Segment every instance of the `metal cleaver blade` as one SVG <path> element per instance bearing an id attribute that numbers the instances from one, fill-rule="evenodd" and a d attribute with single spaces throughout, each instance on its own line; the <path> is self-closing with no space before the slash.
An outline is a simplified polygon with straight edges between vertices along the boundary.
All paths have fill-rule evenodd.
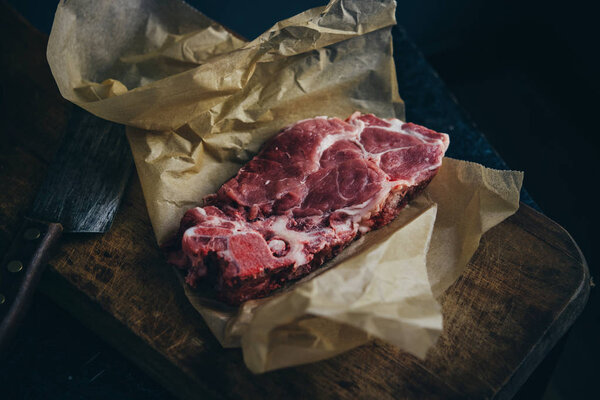
<path id="1" fill-rule="evenodd" d="M 122 198 L 133 164 L 125 133 L 125 127 L 96 117 L 78 107 L 74 107 L 61 145 L 47 171 L 46 177 L 36 195 L 31 210 L 27 213 L 21 228 L 5 256 L 0 269 L 0 357 L 17 328 L 31 302 L 35 288 L 41 277 L 50 253 L 58 244 L 62 232 L 81 233 L 103 233 L 109 229 Z"/>

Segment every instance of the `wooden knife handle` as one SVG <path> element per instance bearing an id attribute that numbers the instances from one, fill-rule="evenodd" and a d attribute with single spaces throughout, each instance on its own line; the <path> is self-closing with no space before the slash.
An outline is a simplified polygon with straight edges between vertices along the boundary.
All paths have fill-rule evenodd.
<path id="1" fill-rule="evenodd" d="M 0 265 L 0 357 L 4 354 L 8 344 L 15 333 L 31 303 L 35 289 L 41 277 L 51 251 L 57 244 L 63 229 L 61 224 L 55 223 L 47 223 L 31 220 L 26 220 Z"/>

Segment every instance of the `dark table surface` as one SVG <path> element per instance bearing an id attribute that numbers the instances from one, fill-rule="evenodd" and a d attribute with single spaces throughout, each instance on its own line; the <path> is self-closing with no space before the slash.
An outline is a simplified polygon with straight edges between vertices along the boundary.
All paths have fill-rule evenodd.
<path id="1" fill-rule="evenodd" d="M 7 359 L 0 366 L 0 398 L 35 399 L 159 399 L 172 398 L 169 393 L 77 321 L 42 295 L 38 293 Z M 482 134 L 474 126 L 445 85 L 401 28 L 394 28 L 394 53 L 404 55 L 396 60 L 400 93 L 406 104 L 407 120 L 450 134 L 453 141 L 447 156 L 481 163 L 492 168 L 505 169 L 509 168 Z M 34 13 L 39 28 L 48 31 L 47 20 Z M 522 201 L 539 209 L 529 195 L 523 190 Z M 558 353 L 554 352 L 547 363 L 553 363 Z M 547 365 L 542 364 L 541 369 L 550 369 Z"/>

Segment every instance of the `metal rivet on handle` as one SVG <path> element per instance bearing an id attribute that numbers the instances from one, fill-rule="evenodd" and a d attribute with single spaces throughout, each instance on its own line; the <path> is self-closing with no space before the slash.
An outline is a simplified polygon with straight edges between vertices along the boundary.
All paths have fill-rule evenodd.
<path id="1" fill-rule="evenodd" d="M 13 272 L 11 273 L 16 273 L 22 270 L 23 269 L 23 265 L 21 261 L 15 260 L 8 262 L 7 266 L 8 271 Z"/>
<path id="2" fill-rule="evenodd" d="M 39 238 L 41 234 L 40 230 L 36 228 L 28 228 L 24 233 L 24 235 L 23 235 L 26 240 L 35 240 Z"/>

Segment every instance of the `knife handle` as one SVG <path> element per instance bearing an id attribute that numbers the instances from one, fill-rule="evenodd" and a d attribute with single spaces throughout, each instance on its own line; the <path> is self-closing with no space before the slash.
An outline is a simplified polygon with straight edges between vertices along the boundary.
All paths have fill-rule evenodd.
<path id="1" fill-rule="evenodd" d="M 31 220 L 26 220 L 5 256 L 0 266 L 0 356 L 2 356 L 21 322 L 33 299 L 33 294 L 42 275 L 52 249 L 56 246 L 63 230 L 62 225 L 57 223 L 47 223 Z"/>

